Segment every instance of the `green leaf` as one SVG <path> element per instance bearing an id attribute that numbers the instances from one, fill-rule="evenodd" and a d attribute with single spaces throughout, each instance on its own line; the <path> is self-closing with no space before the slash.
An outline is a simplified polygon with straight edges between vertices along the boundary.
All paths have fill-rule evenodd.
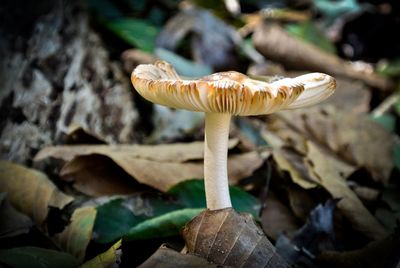
<path id="1" fill-rule="evenodd" d="M 20 247 L 4 250 L 0 250 L 0 263 L 15 268 L 23 268 L 27 267 L 34 268 L 43 268 L 47 267 L 51 268 L 53 267 L 64 268 L 78 267 L 79 265 L 78 261 L 72 256 L 66 253 L 60 252 L 53 250 L 46 249 L 34 247 Z"/>
<path id="2" fill-rule="evenodd" d="M 372 120 L 376 122 L 382 126 L 390 132 L 394 132 L 396 123 L 396 119 L 393 115 L 387 114 L 383 114 L 379 116 L 374 116 L 373 115 Z"/>
<path id="3" fill-rule="evenodd" d="M 148 220 L 144 221 L 130 229 L 124 238 L 128 240 L 135 240 L 155 238 L 165 237 L 177 235 L 179 234 L 181 228 L 189 221 L 205 209 L 199 209 L 187 208 L 171 212 L 165 214 Z"/>
<path id="4" fill-rule="evenodd" d="M 144 51 L 151 52 L 154 50 L 155 44 L 155 40 L 159 31 L 159 29 L 153 25 L 145 21 L 146 20 L 127 18 L 124 18 L 116 20 L 108 21 L 103 21 L 103 22 L 107 28 L 129 44 L 134 46 Z"/>
<path id="5" fill-rule="evenodd" d="M 398 58 L 390 61 L 384 60 L 380 61 L 377 66 L 377 72 L 381 74 L 382 75 L 390 77 L 400 77 L 400 58 Z"/>
<path id="6" fill-rule="evenodd" d="M 189 180 L 180 183 L 171 188 L 167 193 L 174 195 L 180 203 L 182 203 L 185 207 L 196 208 L 206 208 L 204 181 L 202 180 Z M 253 196 L 244 191 L 238 187 L 230 186 L 229 190 L 232 202 L 232 205 L 234 209 L 240 212 L 246 212 L 252 214 L 257 220 L 261 207 L 260 202 Z"/>
<path id="7" fill-rule="evenodd" d="M 167 193 L 168 196 L 154 195 L 136 195 L 125 198 L 117 198 L 102 205 L 97 208 L 97 215 L 94 230 L 94 241 L 101 243 L 108 243 L 123 237 L 130 240 L 135 239 L 148 239 L 158 237 L 164 237 L 178 235 L 180 229 L 191 219 L 206 207 L 205 199 L 204 180 L 190 180 L 178 184 L 171 188 Z M 257 219 L 261 207 L 259 201 L 251 195 L 236 187 L 230 187 L 230 193 L 233 205 L 237 211 L 250 213 Z"/>
<path id="8" fill-rule="evenodd" d="M 97 216 L 94 228 L 95 235 L 94 240 L 100 243 L 108 243 L 116 240 L 123 236 L 134 226 L 150 218 L 158 216 L 184 207 L 172 200 L 163 199 L 159 196 L 146 196 L 136 195 L 126 198 L 118 198 L 102 205 L 97 208 Z"/>
<path id="9" fill-rule="evenodd" d="M 160 48 L 155 49 L 155 53 L 159 58 L 168 62 L 173 66 L 180 75 L 188 77 L 199 77 L 208 75 L 212 73 L 213 71 L 211 67 L 207 65 L 196 63 L 184 58 L 177 54 L 168 50 Z"/>
<path id="10" fill-rule="evenodd" d="M 286 30 L 291 34 L 305 41 L 315 45 L 316 46 L 327 52 L 332 54 L 336 54 L 336 49 L 334 45 L 324 36 L 324 34 L 319 31 L 312 22 L 309 21 L 297 24 L 290 24 L 286 26 Z"/>

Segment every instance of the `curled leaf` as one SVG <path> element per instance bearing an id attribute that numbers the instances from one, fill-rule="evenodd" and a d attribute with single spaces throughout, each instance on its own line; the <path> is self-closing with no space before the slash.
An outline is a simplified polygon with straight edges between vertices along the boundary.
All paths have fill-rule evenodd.
<path id="1" fill-rule="evenodd" d="M 83 207 L 75 210 L 71 218 L 71 222 L 69 225 L 62 233 L 55 235 L 54 239 L 58 245 L 66 251 L 77 258 L 80 262 L 84 260 L 86 249 L 92 237 L 92 233 L 95 219 L 96 215 L 96 209 L 92 207 Z"/>
<path id="2" fill-rule="evenodd" d="M 364 206 L 360 200 L 356 195 L 349 187 L 341 176 L 340 171 L 335 166 L 335 159 L 327 156 L 316 146 L 312 143 L 308 143 L 309 152 L 308 157 L 313 163 L 314 167 L 310 168 L 311 173 L 318 178 L 320 184 L 335 198 L 339 198 L 340 200 L 337 206 L 353 225 L 353 228 L 360 231 L 372 239 L 379 239 L 385 236 L 387 232 L 384 227 L 380 224 Z"/>
<path id="3" fill-rule="evenodd" d="M 122 250 L 120 249 L 122 241 L 123 240 L 119 240 L 105 252 L 104 252 L 100 254 L 94 258 L 84 263 L 81 267 L 82 268 L 88 268 L 107 267 L 118 267 L 118 265 L 121 261 Z"/>
<path id="4" fill-rule="evenodd" d="M 283 29 L 279 25 L 272 23 L 268 24 L 264 23 L 257 28 L 253 36 L 254 44 L 257 50 L 267 58 L 281 63 L 289 68 L 313 71 L 318 71 L 337 76 L 343 76 L 349 78 L 361 80 L 370 86 L 378 88 L 382 90 L 387 90 L 393 88 L 393 83 L 389 80 L 374 73 L 367 73 L 367 71 L 360 71 L 351 64 L 335 56 L 324 51 L 313 45 L 291 36 Z"/>
<path id="5" fill-rule="evenodd" d="M 151 145 L 131 145 L 109 146 L 102 145 L 62 146 L 47 147 L 42 150 L 35 156 L 36 161 L 50 157 L 69 161 L 63 169 L 62 175 L 68 175 L 70 181 L 72 176 L 71 172 L 75 167 L 79 167 L 78 172 L 86 172 L 91 169 L 85 165 L 90 163 L 90 161 L 81 161 L 80 157 L 96 154 L 108 157 L 113 161 L 127 173 L 133 177 L 139 182 L 150 186 L 162 191 L 166 191 L 174 185 L 180 182 L 190 179 L 203 177 L 203 149 L 204 145 L 201 141 L 185 144 L 174 144 L 150 146 Z M 231 183 L 235 183 L 242 178 L 249 176 L 258 168 L 262 165 L 263 161 L 258 152 L 249 152 L 230 156 L 228 162 L 229 176 Z M 73 179 L 81 178 L 85 179 L 87 183 L 98 185 L 99 183 L 94 181 L 90 181 L 87 177 L 78 176 Z M 238 140 L 232 140 L 229 144 L 230 149 L 237 144 Z M 87 184 L 86 188 L 91 189 Z"/>
<path id="6" fill-rule="evenodd" d="M 16 209 L 31 217 L 36 224 L 40 227 L 43 227 L 43 224 L 48 214 L 49 206 L 61 209 L 71 202 L 72 202 L 74 198 L 63 193 L 51 182 L 45 174 L 36 170 L 24 167 L 19 165 L 4 161 L 0 161 L 0 191 L 7 192 L 10 201 Z"/>
<path id="7" fill-rule="evenodd" d="M 363 167 L 371 173 L 373 179 L 384 184 L 387 184 L 394 165 L 393 154 L 394 139 L 391 133 L 365 115 L 355 115 L 340 111 L 331 106 L 320 106 L 306 109 L 280 113 L 269 117 L 269 130 L 274 133 L 301 153 L 306 154 L 305 142 L 308 140 L 320 145 L 329 154 L 333 155 L 348 165 L 358 168 Z"/>
<path id="8" fill-rule="evenodd" d="M 167 213 L 157 217 L 149 219 L 138 224 L 130 229 L 124 238 L 128 240 L 136 240 L 154 238 L 165 237 L 172 236 L 178 234 L 182 226 L 194 217 L 200 213 L 204 209 L 192 208 L 186 208 Z"/>
<path id="9" fill-rule="evenodd" d="M 249 214 L 240 215 L 231 208 L 217 210 L 208 210 L 204 211 L 185 226 L 183 234 L 188 252 L 202 257 L 211 262 L 221 265 L 239 267 L 287 267 L 286 263 L 276 252 L 275 248 L 266 237 L 261 229 L 257 226 L 252 218 Z"/>

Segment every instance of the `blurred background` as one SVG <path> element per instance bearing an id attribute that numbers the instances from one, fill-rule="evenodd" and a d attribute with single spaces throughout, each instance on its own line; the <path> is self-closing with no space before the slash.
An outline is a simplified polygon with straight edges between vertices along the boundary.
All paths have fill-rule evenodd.
<path id="1" fill-rule="evenodd" d="M 310 72 L 324 72 L 336 78 L 337 92 L 328 100 L 314 107 L 265 116 L 233 118 L 230 133 L 229 167 L 232 199 L 236 210 L 251 213 L 287 262 L 302 267 L 395 267 L 399 265 L 400 169 L 399 125 L 400 107 L 399 89 L 400 73 L 400 2 L 396 0 L 227 0 L 221 1 L 133 0 L 41 1 L 3 0 L 0 5 L 0 160 L 0 183 L 2 219 L 10 219 L 9 224 L 0 228 L 0 263 L 16 267 L 20 258 L 7 258 L 3 256 L 18 256 L 22 247 L 32 246 L 34 254 L 49 256 L 36 248 L 68 252 L 72 267 L 94 258 L 95 264 L 100 266 L 98 256 L 109 248 L 116 253 L 103 265 L 137 266 L 150 257 L 163 242 L 179 251 L 184 246 L 178 230 L 205 206 L 202 182 L 202 149 L 204 114 L 172 109 L 147 102 L 137 94 L 130 82 L 130 74 L 136 66 L 163 60 L 171 63 L 183 78 L 205 76 L 216 72 L 234 70 L 263 81 L 273 81 Z M 9 214 L 9 205 L 18 216 Z M 116 241 L 124 237 L 122 245 Z"/>

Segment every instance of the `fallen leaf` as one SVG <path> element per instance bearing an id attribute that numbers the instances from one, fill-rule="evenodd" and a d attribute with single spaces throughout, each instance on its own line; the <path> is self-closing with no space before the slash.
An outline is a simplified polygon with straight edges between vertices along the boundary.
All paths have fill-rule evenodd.
<path id="1" fill-rule="evenodd" d="M 320 104 L 317 104 L 321 107 L 324 106 L 333 105 L 339 111 L 348 113 L 353 114 L 360 114 L 369 112 L 370 108 L 371 92 L 368 87 L 361 82 L 354 79 L 349 79 L 341 77 L 336 77 L 336 89 L 334 94 L 325 101 Z"/>
<path id="2" fill-rule="evenodd" d="M 193 217 L 192 213 L 198 213 L 206 207 L 204 184 L 204 180 L 189 180 L 180 183 L 171 188 L 165 195 L 155 194 L 137 194 L 125 197 L 116 198 L 97 207 L 97 215 L 94 230 L 94 241 L 101 243 L 106 243 L 114 241 L 119 238 L 125 236 L 129 239 L 149 239 L 155 236 L 159 237 L 170 236 L 179 234 L 179 229 L 189 220 Z M 233 206 L 237 211 L 250 213 L 257 219 L 261 208 L 258 199 L 236 187 L 230 186 L 230 194 Z M 201 210 L 186 210 L 187 208 Z M 178 216 L 182 218 L 179 221 Z"/>
<path id="3" fill-rule="evenodd" d="M 195 61 L 212 67 L 216 70 L 227 69 L 237 65 L 235 55 L 235 46 L 241 41 L 241 37 L 233 28 L 214 16 L 213 14 L 206 10 L 197 8 L 190 8 L 183 11 L 170 19 L 160 33 L 156 41 L 156 46 L 174 51 L 183 39 L 190 34 L 192 55 Z"/>
<path id="4" fill-rule="evenodd" d="M 272 154 L 274 159 L 281 170 L 289 172 L 293 182 L 299 185 L 305 189 L 309 189 L 313 188 L 317 186 L 317 182 L 311 177 L 305 165 L 304 156 L 293 150 L 288 148 L 283 147 L 274 149 Z"/>
<path id="5" fill-rule="evenodd" d="M 92 233 L 95 220 L 96 216 L 96 209 L 92 207 L 83 207 L 75 210 L 72 215 L 71 219 L 71 223 L 65 228 L 63 232 L 54 236 L 54 241 L 63 249 L 67 252 L 74 256 L 81 262 L 84 260 L 86 249 L 92 237 Z"/>
<path id="6" fill-rule="evenodd" d="M 334 197 L 342 200 L 338 203 L 338 207 L 341 211 L 349 220 L 352 224 L 354 229 L 359 231 L 371 239 L 380 239 L 386 234 L 386 230 L 372 215 L 364 206 L 355 193 L 350 189 L 345 180 L 351 173 L 355 171 L 355 168 L 349 165 L 330 154 L 311 141 L 305 140 L 305 152 L 297 155 L 298 162 L 286 161 L 282 169 L 288 170 L 294 182 L 303 187 L 314 186 L 321 186 Z M 296 155 L 296 151 L 292 151 L 292 155 Z M 296 173 L 296 179 L 293 178 Z"/>
<path id="7" fill-rule="evenodd" d="M 293 184 L 287 187 L 287 196 L 289 200 L 289 204 L 291 209 L 292 210 L 294 215 L 300 219 L 305 221 L 308 217 L 313 208 L 316 206 L 316 202 L 310 194 L 305 190 L 304 189 Z"/>
<path id="8" fill-rule="evenodd" d="M 204 259 L 194 255 L 190 254 L 183 254 L 169 248 L 165 245 L 161 245 L 159 249 L 143 263 L 137 267 L 142 268 L 151 268 L 155 267 L 172 268 L 180 267 L 185 268 L 200 268 L 204 267 L 208 268 L 215 267 L 220 267 L 215 264 L 210 263 Z"/>
<path id="9" fill-rule="evenodd" d="M 157 195 L 141 195 L 138 194 L 127 197 L 114 199 L 97 207 L 97 214 L 94 229 L 93 239 L 99 243 L 107 243 L 112 242 L 126 235 L 130 229 L 142 222 L 147 220 L 156 218 L 164 214 L 184 208 L 183 206 L 174 200 Z"/>
<path id="10" fill-rule="evenodd" d="M 66 165 L 79 165 L 73 162 L 79 161 L 79 158 L 72 159 L 77 156 L 97 154 L 109 157 L 112 160 L 140 183 L 148 185 L 164 192 L 174 185 L 185 180 L 196 178 L 203 178 L 203 164 L 201 161 L 203 158 L 203 142 L 195 142 L 186 144 L 177 144 L 150 146 L 142 145 L 101 146 L 58 146 L 45 148 L 38 153 L 34 160 L 38 161 L 50 157 L 71 161 Z M 239 154 L 231 155 L 228 160 L 228 171 L 231 184 L 237 183 L 241 179 L 249 176 L 258 168 L 262 165 L 263 161 L 258 152 L 250 152 Z M 237 142 L 237 140 L 230 141 L 230 147 Z"/>
<path id="11" fill-rule="evenodd" d="M 69 126 L 69 128 L 64 132 L 65 136 L 64 138 L 63 136 L 63 142 L 66 144 L 106 144 L 106 141 L 88 129 L 78 124 L 73 124 Z"/>
<path id="12" fill-rule="evenodd" d="M 176 185 L 169 189 L 167 193 L 173 196 L 176 201 L 180 203 L 186 207 L 195 208 L 206 208 L 205 189 L 204 180 L 187 180 Z M 256 219 L 258 219 L 260 213 L 261 205 L 258 199 L 252 195 L 246 192 L 240 188 L 233 186 L 229 186 L 229 191 L 232 203 L 232 207 L 239 212 L 245 212 L 250 214 Z"/>
<path id="13" fill-rule="evenodd" d="M 371 173 L 373 179 L 386 185 L 394 165 L 393 155 L 394 137 L 388 131 L 365 115 L 356 115 L 336 110 L 334 107 L 330 106 L 325 107 L 321 106 L 306 109 L 280 113 L 270 116 L 268 126 L 270 131 L 292 146 L 298 151 L 305 154 L 305 149 L 304 145 L 306 140 L 311 140 L 325 148 L 327 152 L 340 158 L 341 160 L 349 165 L 359 168 L 363 167 Z"/>
<path id="14" fill-rule="evenodd" d="M 398 232 L 381 240 L 372 242 L 363 248 L 355 250 L 343 252 L 327 251 L 318 256 L 316 260 L 318 267 L 335 268 L 370 268 L 393 267 L 399 267 L 400 259 L 399 255 L 400 239 Z"/>
<path id="15" fill-rule="evenodd" d="M 130 176 L 126 173 L 117 165 L 108 158 L 102 155 L 92 154 L 94 155 L 90 155 L 79 156 L 65 165 L 59 173 L 63 180 L 73 182 L 73 187 L 80 192 L 90 196 L 96 196 L 94 197 L 117 194 L 130 194 L 136 192 L 140 187 L 132 180 Z"/>
<path id="16" fill-rule="evenodd" d="M 34 160 L 39 161 L 51 157 L 68 161 L 79 155 L 83 155 L 96 154 L 105 155 L 114 153 L 127 154 L 132 158 L 140 158 L 163 162 L 164 161 L 169 161 L 174 158 L 176 162 L 183 162 L 191 160 L 201 160 L 203 157 L 203 152 L 204 142 L 193 142 L 191 143 L 186 143 L 164 144 L 155 146 L 153 145 L 100 145 L 96 146 L 90 145 L 60 146 L 55 146 L 47 147 L 38 152 Z M 237 138 L 229 141 L 229 149 L 235 147 L 238 142 Z"/>
<path id="17" fill-rule="evenodd" d="M 352 79 L 361 80 L 370 86 L 378 88 L 382 90 L 388 90 L 395 87 L 391 81 L 372 72 L 360 71 L 351 64 L 331 54 L 325 52 L 313 45 L 291 36 L 277 24 L 271 23 L 262 23 L 256 30 L 253 36 L 254 47 L 268 59 L 284 64 L 288 68 L 298 69 L 302 70 L 323 72 L 335 76 L 343 76 Z"/>
<path id="18" fill-rule="evenodd" d="M 30 218 L 23 214 L 18 211 L 8 202 L 6 193 L 0 193 L 0 238 L 10 237 L 22 234 L 28 233 L 31 228 L 33 224 Z"/>
<path id="19" fill-rule="evenodd" d="M 177 235 L 185 224 L 205 209 L 193 208 L 185 208 L 166 213 L 155 218 L 151 218 L 136 225 L 129 229 L 127 233 L 125 234 L 124 239 L 129 240 L 137 240 L 155 238 L 167 237 Z"/>
<path id="20" fill-rule="evenodd" d="M 364 206 L 354 192 L 350 189 L 340 171 L 336 168 L 337 164 L 337 160 L 329 156 L 312 143 L 307 143 L 309 150 L 307 157 L 313 163 L 309 170 L 316 176 L 316 179 L 320 185 L 326 189 L 334 198 L 340 199 L 340 200 L 337 206 L 352 224 L 354 229 L 359 231 L 368 237 L 376 240 L 385 236 L 387 232 L 383 226 L 372 215 Z"/>
<path id="21" fill-rule="evenodd" d="M 74 200 L 74 198 L 63 193 L 49 180 L 45 174 L 33 169 L 27 168 L 19 165 L 4 161 L 0 161 L 0 191 L 8 193 L 8 196 L 11 203 L 16 209 L 31 217 L 36 224 L 42 229 L 50 207 L 55 207 L 61 209 Z"/>
<path id="22" fill-rule="evenodd" d="M 66 253 L 48 249 L 33 247 L 17 247 L 12 249 L 0 250 L 0 263 L 8 267 L 21 268 L 27 267 L 36 268 L 50 268 L 54 267 L 65 268 L 72 268 L 80 266 L 78 262 L 72 255 Z"/>
<path id="23" fill-rule="evenodd" d="M 244 214 L 240 215 L 231 208 L 217 210 L 208 210 L 204 211 L 186 225 L 182 232 L 184 237 L 187 251 L 191 254 L 195 254 L 209 261 L 220 265 L 240 267 L 242 266 L 251 267 L 288 267 L 285 261 L 276 252 L 275 248 L 266 237 L 262 230 L 256 224 L 249 214 Z"/>
<path id="24" fill-rule="evenodd" d="M 363 203 L 368 204 L 372 204 L 377 201 L 381 194 L 379 190 L 370 187 L 362 186 L 358 186 L 356 185 L 351 188 L 360 199 Z"/>
<path id="25" fill-rule="evenodd" d="M 265 233 L 275 241 L 280 235 L 284 233 L 290 236 L 294 231 L 298 229 L 298 225 L 297 220 L 294 216 L 292 212 L 281 202 L 273 192 L 269 192 L 265 201 L 265 206 L 262 212 L 261 217 L 261 221 L 262 227 Z"/>
<path id="26" fill-rule="evenodd" d="M 283 234 L 279 237 L 276 243 L 277 252 L 283 256 L 290 264 L 298 264 L 302 263 L 309 267 L 310 261 L 308 260 L 310 253 L 313 255 L 319 254 L 320 252 L 331 248 L 326 247 L 333 247 L 333 243 L 335 236 L 333 221 L 334 212 L 338 200 L 328 200 L 324 205 L 320 204 L 312 210 L 306 223 L 298 230 L 294 234 L 292 240 Z"/>
<path id="27" fill-rule="evenodd" d="M 121 261 L 122 251 L 121 246 L 122 240 L 119 240 L 105 252 L 102 253 L 98 255 L 92 259 L 82 264 L 81 268 L 89 268 L 106 267 L 110 267 L 116 268 Z"/>

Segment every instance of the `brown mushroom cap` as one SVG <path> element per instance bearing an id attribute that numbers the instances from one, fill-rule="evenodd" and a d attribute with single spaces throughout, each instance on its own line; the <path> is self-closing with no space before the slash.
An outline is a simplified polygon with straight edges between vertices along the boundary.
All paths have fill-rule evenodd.
<path id="1" fill-rule="evenodd" d="M 335 88 L 335 80 L 330 76 L 323 74 L 310 74 L 293 79 L 287 78 L 270 83 L 252 79 L 243 74 L 233 71 L 216 73 L 196 80 L 185 80 L 180 78 L 172 66 L 164 61 L 159 61 L 154 64 L 139 65 L 133 72 L 131 78 L 134 87 L 143 97 L 151 102 L 174 108 L 213 113 L 228 113 L 234 115 L 256 115 L 272 113 L 282 109 L 299 108 L 319 102 L 332 94 Z"/>

